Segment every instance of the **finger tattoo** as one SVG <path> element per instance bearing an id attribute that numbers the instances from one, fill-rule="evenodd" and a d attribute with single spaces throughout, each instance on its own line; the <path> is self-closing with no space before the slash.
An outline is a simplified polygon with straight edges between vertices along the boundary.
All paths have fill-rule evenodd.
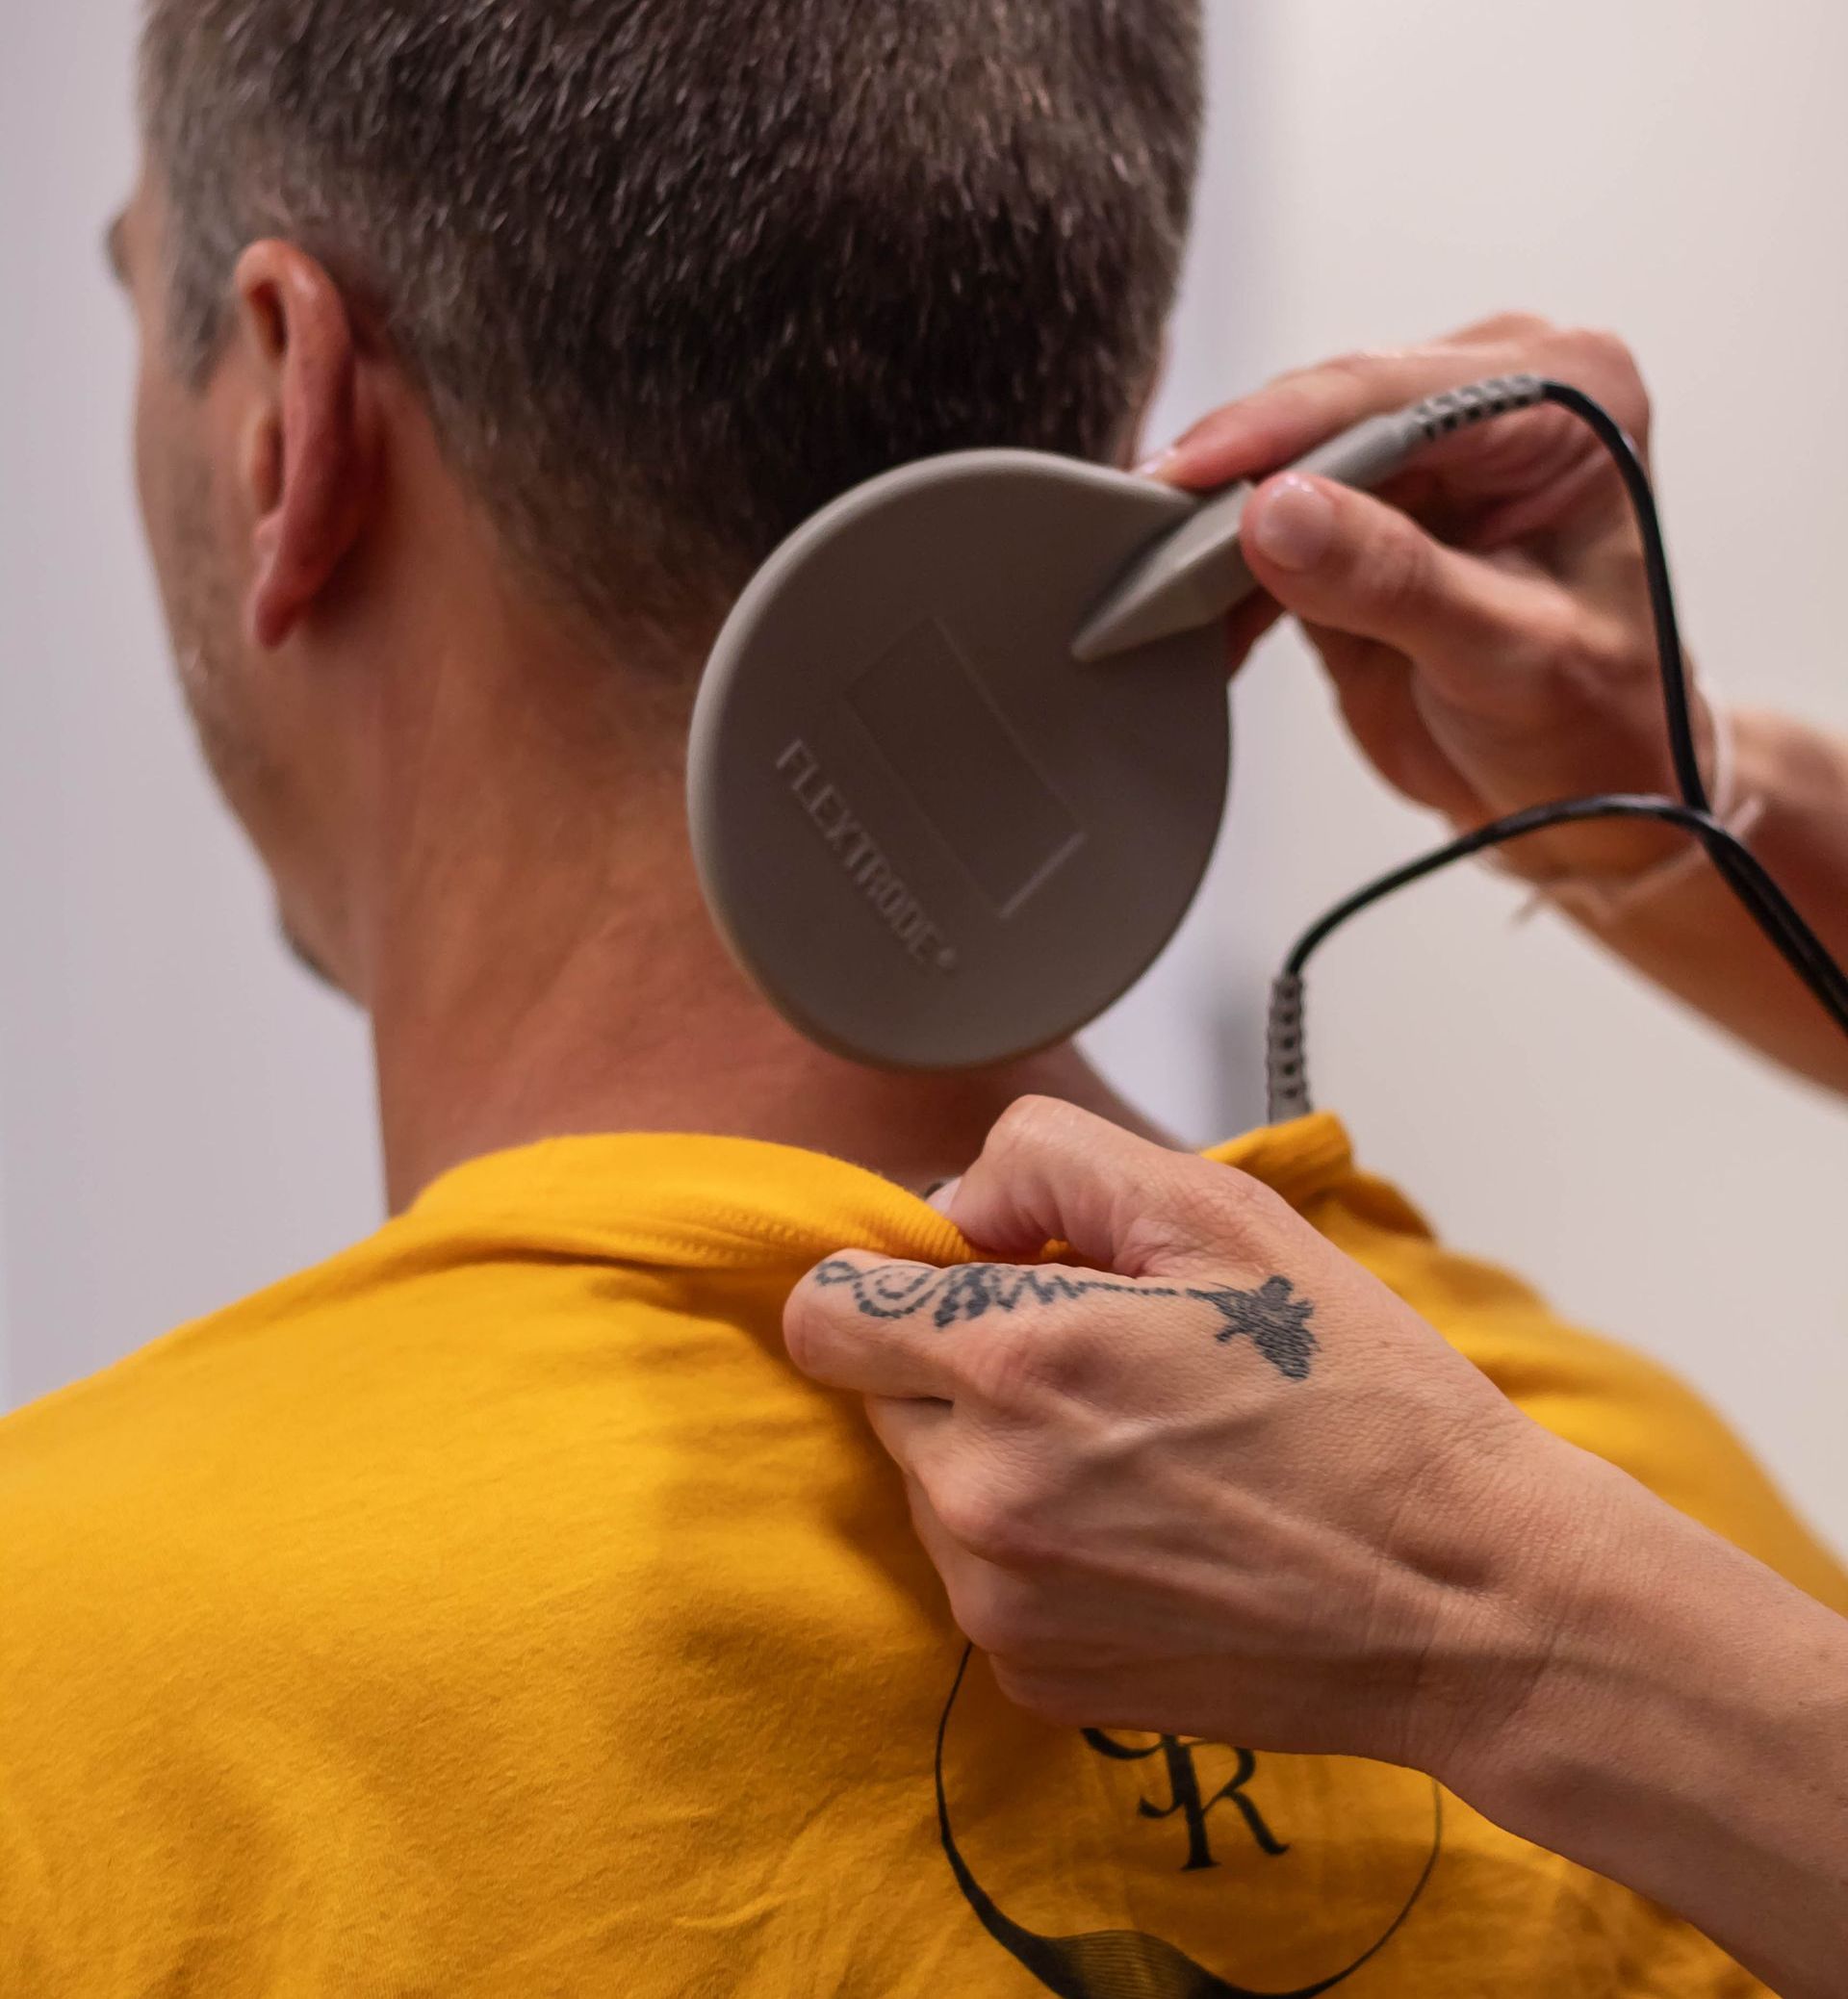
<path id="1" fill-rule="evenodd" d="M 1275 1273 L 1253 1291 L 1225 1287 L 1166 1287 L 1015 1266 L 974 1264 L 942 1269 L 913 1264 L 882 1264 L 867 1269 L 842 1259 L 831 1259 L 815 1269 L 813 1280 L 823 1287 L 849 1286 L 857 1309 L 864 1316 L 892 1321 L 927 1312 L 940 1329 L 994 1312 L 1007 1313 L 1059 1304 L 1100 1293 L 1148 1301 L 1184 1299 L 1212 1306 L 1221 1320 L 1215 1337 L 1221 1345 L 1241 1336 L 1249 1337 L 1261 1355 L 1289 1379 L 1306 1379 L 1321 1343 L 1308 1323 L 1316 1309 L 1312 1301 L 1296 1294 L 1290 1279 Z"/>

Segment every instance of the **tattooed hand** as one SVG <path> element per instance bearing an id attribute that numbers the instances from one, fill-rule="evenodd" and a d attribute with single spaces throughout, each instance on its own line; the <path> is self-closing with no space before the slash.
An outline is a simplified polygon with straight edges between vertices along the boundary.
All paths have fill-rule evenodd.
<path id="1" fill-rule="evenodd" d="M 967 1239 L 994 1257 L 1037 1257 L 1047 1241 L 1067 1241 L 1084 1267 L 987 1261 L 942 1269 L 845 1251 L 821 1263 L 792 1294 L 784 1320 L 791 1356 L 817 1380 L 864 1394 L 875 1430 L 906 1476 L 915 1525 L 946 1586 L 955 1616 L 1014 1700 L 1062 1723 L 1142 1728 L 1287 1750 L 1357 1753 L 1431 1767 L 1445 1718 L 1494 1697 L 1486 1673 L 1503 1556 L 1541 1538 L 1529 1498 L 1557 1468 L 1536 1462 L 1564 1448 L 1523 1417 L 1410 1309 L 1336 1250 L 1270 1190 L 1232 1169 L 1157 1147 L 1068 1106 L 1026 1099 L 1004 1116 L 946 1206 Z"/>
<path id="2" fill-rule="evenodd" d="M 1307 1376 L 1318 1341 L 1308 1325 L 1314 1305 L 1295 1298 L 1289 1279 L 1273 1275 L 1255 1290 L 1134 1285 L 1107 1278 L 1076 1276 L 1064 1270 L 979 1264 L 941 1269 L 902 1264 L 863 1266 L 834 1258 L 815 1269 L 811 1281 L 825 1288 L 845 1284 L 852 1288 L 856 1307 L 866 1318 L 901 1319 L 928 1309 L 937 1329 L 982 1316 L 992 1308 L 1007 1313 L 1094 1295 L 1114 1295 L 1142 1299 L 1190 1299 L 1215 1307 L 1223 1321 L 1215 1337 L 1222 1343 L 1239 1333 L 1248 1333 L 1260 1351 L 1284 1374 L 1299 1379 Z"/>

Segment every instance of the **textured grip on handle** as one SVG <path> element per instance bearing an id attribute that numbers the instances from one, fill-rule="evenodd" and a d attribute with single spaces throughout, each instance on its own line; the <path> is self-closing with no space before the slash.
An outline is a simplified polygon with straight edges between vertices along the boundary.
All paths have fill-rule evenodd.
<path id="1" fill-rule="evenodd" d="M 1418 429 L 1422 443 L 1434 443 L 1441 437 L 1508 412 L 1540 404 L 1546 396 L 1543 378 L 1527 372 L 1484 379 L 1452 391 L 1440 392 L 1412 406 L 1403 416 Z"/>
<path id="2" fill-rule="evenodd" d="M 1309 1115 L 1312 1108 L 1306 1069 L 1304 981 L 1299 974 L 1285 972 L 1275 980 L 1271 990 L 1267 1038 L 1268 1122 L 1277 1124 Z"/>

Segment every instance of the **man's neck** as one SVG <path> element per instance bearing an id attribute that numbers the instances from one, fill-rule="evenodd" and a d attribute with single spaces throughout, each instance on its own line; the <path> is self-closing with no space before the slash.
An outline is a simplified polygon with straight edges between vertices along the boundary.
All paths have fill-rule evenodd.
<path id="1" fill-rule="evenodd" d="M 680 826 L 678 783 L 662 773 L 644 801 L 630 780 L 618 824 L 570 823 L 552 799 L 551 840 L 524 851 L 490 837 L 437 865 L 396 869 L 371 940 L 371 990 L 389 1196 L 398 1210 L 441 1172 L 473 1157 L 552 1136 L 622 1130 L 692 1131 L 768 1140 L 834 1154 L 916 1189 L 958 1172 L 974 1157 L 996 1115 L 1022 1093 L 1057 1094 L 1144 1132 L 1148 1130 L 1068 1044 L 988 1071 L 943 1076 L 878 1072 L 808 1043 L 759 998 L 730 961 L 704 911 Z"/>

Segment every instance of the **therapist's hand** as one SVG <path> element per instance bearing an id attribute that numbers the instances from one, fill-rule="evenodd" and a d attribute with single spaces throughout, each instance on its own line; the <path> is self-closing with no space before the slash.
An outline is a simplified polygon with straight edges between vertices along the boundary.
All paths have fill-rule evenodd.
<path id="1" fill-rule="evenodd" d="M 1545 406 L 1499 419 L 1438 443 L 1375 499 L 1324 480 L 1289 475 L 1264 483 L 1245 516 L 1244 551 L 1270 599 L 1301 621 L 1325 663 L 1348 723 L 1362 751 L 1390 784 L 1463 828 L 1544 801 L 1594 791 L 1673 789 L 1637 534 L 1616 472 L 1588 430 L 1564 411 Z M 1145 470 L 1194 490 L 1272 472 L 1355 422 L 1480 376 L 1526 371 L 1568 380 L 1603 401 L 1647 453 L 1651 405 L 1633 356 L 1614 335 L 1558 328 L 1533 317 L 1508 315 L 1423 346 L 1353 354 L 1290 374 L 1206 418 Z M 1540 877 L 1569 870 L 1618 882 L 1681 844 L 1670 830 L 1630 824 L 1555 830 L 1508 848 L 1508 862 Z M 1232 625 L 1235 663 L 1264 626 L 1264 610 L 1247 606 Z M 1697 702 L 1698 740 L 1710 760 L 1711 721 Z"/>
<path id="2" fill-rule="evenodd" d="M 818 1381 L 865 1394 L 875 1430 L 905 1474 L 917 1530 L 943 1577 L 955 1616 L 1013 1699 L 1051 1720 L 1208 1736 L 1259 1748 L 1363 1754 L 1434 1768 L 1458 1719 L 1518 1707 L 1538 1656 L 1528 1579 L 1595 1554 L 1592 1541 L 1567 1546 L 1558 1494 L 1584 1471 L 1615 1475 L 1534 1426 L 1420 1318 L 1261 1184 L 1227 1167 L 1157 1147 L 1066 1105 L 1028 1098 L 1007 1113 L 952 1196 L 951 1218 L 996 1259 L 1032 1257 L 1054 1238 L 1072 1244 L 1071 1263 L 1025 1268 L 1004 1262 L 940 1269 L 845 1252 L 818 1267 L 791 1295 L 784 1324 L 793 1360 Z"/>
<path id="3" fill-rule="evenodd" d="M 1285 1751 L 1359 1753 L 1426 1770 L 1497 1822 L 1656 1899 L 1705 1929 L 1787 1999 L 1837 1999 L 1848 1933 L 1848 1624 L 1607 1465 L 1531 1424 L 1430 1328 L 1260 1185 L 1227 1168 L 1155 1147 L 1072 1108 L 1029 1099 L 1009 1112 L 948 1201 L 952 1219 L 997 1257 L 1026 1256 L 1063 1236 L 1091 1268 L 997 1263 L 939 1269 L 842 1252 L 792 1293 L 785 1326 L 795 1361 L 822 1381 L 863 1393 L 879 1434 L 906 1475 L 916 1524 L 961 1622 L 1014 1700 L 1056 1723 L 1141 1728 Z"/>

